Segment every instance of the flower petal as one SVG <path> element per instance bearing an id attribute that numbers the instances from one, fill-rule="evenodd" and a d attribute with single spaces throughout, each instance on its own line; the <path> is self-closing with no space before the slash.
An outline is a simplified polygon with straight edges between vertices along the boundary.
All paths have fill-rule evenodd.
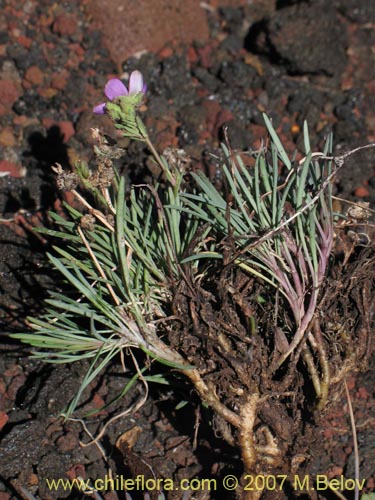
<path id="1" fill-rule="evenodd" d="M 106 103 L 102 103 L 94 107 L 93 112 L 96 114 L 101 114 L 99 115 L 105 114 L 105 109 Z"/>
<path id="2" fill-rule="evenodd" d="M 124 95 L 128 95 L 128 91 L 126 87 L 122 82 L 121 80 L 117 79 L 110 79 L 105 86 L 104 92 L 107 98 L 112 101 L 112 100 L 116 98 Z"/>
<path id="3" fill-rule="evenodd" d="M 141 92 L 143 92 L 144 84 L 143 80 L 143 76 L 141 72 L 137 70 L 136 70 L 131 73 L 129 81 L 129 93 L 130 95 L 135 94 Z"/>

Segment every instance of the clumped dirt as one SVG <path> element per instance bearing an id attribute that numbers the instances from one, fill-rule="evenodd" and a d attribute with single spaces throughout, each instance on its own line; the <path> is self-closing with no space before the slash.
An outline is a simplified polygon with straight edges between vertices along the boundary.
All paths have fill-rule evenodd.
<path id="1" fill-rule="evenodd" d="M 312 148 L 319 150 L 327 133 L 333 131 L 337 153 L 375 140 L 374 89 L 375 73 L 373 62 L 375 12 L 373 2 L 365 0 L 259 2 L 236 8 L 208 9 L 209 41 L 188 46 L 169 45 L 159 52 L 124 61 L 123 70 L 141 69 L 148 83 L 148 99 L 144 111 L 145 121 L 160 151 L 170 145 L 184 148 L 193 160 L 193 169 L 204 168 L 218 186 L 222 182 L 216 159 L 208 152 L 216 153 L 226 124 L 230 143 L 235 150 L 255 149 L 266 134 L 261 115 L 266 110 L 290 154 L 302 145 L 302 125 L 305 118 L 310 126 Z M 58 11 L 46 2 L 26 2 L 21 10 L 14 1 L 1 1 L 0 36 L 0 138 L 1 150 L 0 171 L 11 171 L 11 176 L 0 178 L 1 238 L 0 276 L 1 330 L 7 332 L 23 329 L 26 315 L 37 315 L 48 289 L 60 286 L 46 263 L 45 253 L 54 243 L 36 235 L 32 227 L 49 225 L 48 210 L 61 210 L 62 200 L 55 187 L 49 166 L 57 161 L 68 167 L 78 156 L 91 159 L 90 127 L 99 126 L 114 137 L 112 125 L 92 115 L 91 106 L 102 101 L 102 88 L 110 75 L 118 74 L 116 64 L 110 60 L 98 31 L 93 30 L 79 2 L 67 2 Z M 153 386 L 148 402 L 138 411 L 111 424 L 101 442 L 103 452 L 96 446 L 81 447 L 91 439 L 79 422 L 64 422 L 58 417 L 76 392 L 88 366 L 84 363 L 68 366 L 47 366 L 28 359 L 26 350 L 4 338 L 0 361 L 0 499 L 37 498 L 85 498 L 79 491 L 49 490 L 45 478 L 104 477 L 110 467 L 116 473 L 131 477 L 141 474 L 167 478 L 221 478 L 230 473 L 240 478 L 243 471 L 239 450 L 233 446 L 230 428 L 200 404 L 192 388 L 181 377 L 170 378 L 170 388 Z M 352 250 L 346 235 L 337 246 L 336 260 L 321 298 L 322 326 L 328 337 L 335 372 L 346 369 L 359 437 L 361 478 L 366 479 L 366 491 L 375 491 L 374 446 L 374 371 L 373 340 L 369 334 L 373 320 L 373 240 Z M 257 337 L 251 341 L 242 334 L 249 319 L 249 304 L 228 290 L 228 282 L 236 289 L 256 291 L 259 285 L 227 266 L 212 282 L 196 287 L 198 318 L 195 331 L 187 336 L 177 328 L 169 339 L 199 366 L 232 404 L 228 384 L 250 387 L 257 377 L 266 391 L 277 391 L 276 381 L 265 377 L 262 361 L 271 349 Z M 306 380 L 296 373 L 290 381 L 295 398 L 287 408 L 278 396 L 261 406 L 260 421 L 272 428 L 289 454 L 279 470 L 289 474 L 291 456 L 306 455 L 302 473 L 354 477 L 354 456 L 347 404 L 339 376 L 328 407 L 321 416 L 311 410 Z M 78 415 L 97 410 L 87 421 L 88 431 L 95 437 L 104 421 L 139 402 L 145 393 L 140 383 L 122 399 L 102 410 L 104 402 L 114 400 L 130 378 L 116 362 L 85 393 Z M 354 156 L 341 171 L 335 187 L 338 196 L 375 203 L 374 153 L 370 150 Z M 132 144 L 117 165 L 131 181 L 149 181 L 154 173 L 141 146 Z M 192 299 L 181 284 L 174 306 L 190 317 Z M 225 352 L 216 341 L 220 332 L 238 334 L 230 340 L 235 357 Z M 187 498 L 236 498 L 221 488 L 214 494 L 199 492 Z M 271 311 L 256 311 L 258 322 L 267 328 Z M 339 366 L 351 349 L 356 356 L 354 366 Z M 242 363 L 250 355 L 253 361 L 250 373 Z M 295 498 L 298 493 L 288 488 L 287 498 Z M 108 492 L 102 497 L 112 500 L 114 493 Z M 352 374 L 361 370 L 365 372 L 353 379 Z M 189 403 L 178 410 L 181 400 Z"/>

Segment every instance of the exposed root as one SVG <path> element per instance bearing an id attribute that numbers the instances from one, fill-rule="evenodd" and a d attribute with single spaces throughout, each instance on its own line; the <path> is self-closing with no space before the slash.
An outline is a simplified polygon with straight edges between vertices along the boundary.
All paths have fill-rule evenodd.
<path id="1" fill-rule="evenodd" d="M 257 457 L 254 439 L 254 426 L 257 413 L 257 407 L 259 400 L 259 393 L 255 393 L 248 396 L 247 400 L 241 409 L 240 414 L 241 419 L 240 423 L 239 442 L 241 450 L 242 458 L 244 464 L 245 472 L 254 472 Z"/>
<path id="2" fill-rule="evenodd" d="M 318 353 L 322 376 L 320 386 L 320 394 L 318 394 L 319 401 L 316 407 L 318 410 L 323 409 L 328 399 L 328 395 L 330 384 L 330 368 L 328 359 L 324 344 L 319 322 L 317 317 L 313 323 L 314 338 L 316 341 L 316 348 Z"/>
<path id="3" fill-rule="evenodd" d="M 223 404 L 220 401 L 216 395 L 213 388 L 206 384 L 196 369 L 192 370 L 185 370 L 183 373 L 191 380 L 199 394 L 202 400 L 212 408 L 216 413 L 222 417 L 228 422 L 235 426 L 235 427 L 240 428 L 241 424 L 241 418 Z"/>
<path id="4" fill-rule="evenodd" d="M 344 266 L 340 258 L 321 287 L 319 304 L 287 362 L 275 370 L 281 356 L 285 355 L 284 345 L 277 344 L 275 329 L 280 324 L 285 325 L 283 332 L 288 343 L 286 352 L 290 351 L 294 334 L 295 323 L 290 309 L 281 306 L 277 315 L 278 322 L 275 328 L 275 305 L 272 301 L 257 303 L 257 296 L 268 297 L 268 291 L 254 279 L 250 282 L 245 272 L 231 265 L 218 269 L 216 275 L 207 277 L 201 276 L 196 282 L 192 274 L 190 286 L 182 282 L 175 293 L 172 312 L 178 319 L 177 327 L 168 331 L 170 345 L 183 355 L 187 362 L 197 368 L 182 371 L 193 384 L 201 398 L 215 413 L 216 428 L 227 443 L 240 449 L 244 468 L 244 475 L 300 472 L 301 468 L 308 470 L 308 444 L 314 431 L 314 422 L 307 424 L 305 411 L 322 410 L 342 386 L 339 382 L 353 369 L 358 370 L 368 355 L 370 333 L 373 320 L 373 302 L 375 290 L 374 254 L 371 248 L 360 248 Z M 262 491 L 244 491 L 240 500 L 258 500 L 262 495 Z M 305 391 L 307 384 L 314 385 L 314 393 Z M 249 327 L 249 317 L 254 325 Z"/>
<path id="5" fill-rule="evenodd" d="M 263 462 L 267 465 L 272 467 L 276 467 L 280 464 L 281 460 L 281 452 L 278 445 L 276 438 L 272 434 L 267 426 L 262 426 L 256 433 L 261 433 L 265 441 L 265 445 L 256 445 L 255 447 L 257 455 L 259 460 Z"/>

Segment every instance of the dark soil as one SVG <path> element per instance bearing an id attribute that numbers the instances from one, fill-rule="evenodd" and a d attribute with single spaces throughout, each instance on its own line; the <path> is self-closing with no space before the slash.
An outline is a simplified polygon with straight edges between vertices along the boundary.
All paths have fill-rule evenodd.
<path id="1" fill-rule="evenodd" d="M 288 152 L 302 147 L 302 124 L 307 119 L 313 149 L 319 150 L 327 133 L 333 131 L 336 153 L 375 141 L 374 81 L 375 7 L 371 0 L 280 1 L 238 8 L 208 9 L 209 42 L 184 47 L 172 43 L 156 54 L 149 53 L 123 62 L 123 72 L 141 69 L 149 86 L 144 114 L 146 123 L 160 152 L 170 145 L 184 148 L 193 159 L 193 168 L 205 168 L 214 183 L 220 183 L 220 172 L 210 152 L 217 154 L 225 125 L 232 148 L 240 150 L 257 147 L 266 135 L 261 112 L 268 112 Z M 35 226 L 49 226 L 48 210 L 61 210 L 62 196 L 57 191 L 50 167 L 56 161 L 67 167 L 78 157 L 91 158 L 90 128 L 99 126 L 115 138 L 114 130 L 107 119 L 92 115 L 92 106 L 102 101 L 102 90 L 109 76 L 118 75 L 116 65 L 108 56 L 100 32 L 94 31 L 80 2 L 67 2 L 60 6 L 59 19 L 49 2 L 27 1 L 21 9 L 16 1 L 0 1 L 0 172 L 11 171 L 11 176 L 0 177 L 1 242 L 0 271 L 0 328 L 4 333 L 25 330 L 26 315 L 37 315 L 49 288 L 58 289 L 59 281 L 51 272 L 44 256 L 52 243 L 32 231 Z M 226 431 L 200 403 L 189 385 L 181 378 L 174 378 L 166 371 L 171 387 L 154 385 L 146 405 L 110 425 L 99 446 L 82 447 L 79 443 L 91 441 L 80 422 L 64 422 L 58 417 L 75 394 L 87 368 L 85 363 L 68 366 L 43 365 L 28 358 L 25 350 L 4 335 L 0 363 L 0 500 L 23 498 L 85 498 L 79 491 L 49 490 L 45 478 L 104 477 L 110 467 L 114 473 L 132 478 L 139 474 L 174 479 L 221 478 L 230 473 L 240 478 L 243 469 L 239 451 L 221 439 Z M 347 403 L 342 386 L 320 420 L 306 422 L 307 473 L 354 478 L 354 452 Z M 374 394 L 375 356 L 355 369 L 364 373 L 347 380 L 353 404 L 359 441 L 360 477 L 366 480 L 366 492 L 375 491 L 374 434 L 375 405 Z M 138 403 L 145 393 L 141 383 L 104 411 L 101 406 L 118 395 L 129 379 L 117 362 L 83 397 L 80 416 L 95 408 L 98 412 L 87 419 L 89 432 L 95 437 L 104 421 Z M 348 160 L 334 186 L 339 197 L 375 203 L 374 151 L 368 150 Z M 154 173 L 141 146 L 131 144 L 118 166 L 131 181 L 148 181 Z M 190 492 L 186 498 L 215 499 L 236 497 L 218 487 L 217 492 Z M 74 29 L 65 29 L 60 15 L 75 19 Z M 371 317 L 374 308 L 369 304 L 363 314 Z M 293 498 L 299 495 L 290 487 L 286 496 Z M 181 493 L 173 493 L 167 499 L 182 499 Z M 109 500 L 116 497 L 109 491 L 101 496 Z M 329 498 L 329 491 L 311 494 Z M 292 417 L 283 424 L 293 429 Z M 189 402 L 178 410 L 181 401 Z"/>

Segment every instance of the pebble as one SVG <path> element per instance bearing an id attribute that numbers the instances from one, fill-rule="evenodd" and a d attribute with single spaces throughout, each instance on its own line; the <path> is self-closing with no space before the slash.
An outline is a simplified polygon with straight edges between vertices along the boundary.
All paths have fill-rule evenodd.
<path id="1" fill-rule="evenodd" d="M 5 127 L 0 133 L 0 144 L 5 147 L 12 147 L 16 145 L 16 139 L 11 128 L 9 127 Z"/>
<path id="2" fill-rule="evenodd" d="M 32 39 L 26 36 L 22 35 L 21 35 L 17 37 L 17 42 L 21 45 L 27 49 L 28 49 L 31 47 L 32 43 Z"/>
<path id="3" fill-rule="evenodd" d="M 364 186 L 360 186 L 355 189 L 354 194 L 356 197 L 363 198 L 370 196 L 370 193 L 368 189 Z"/>
<path id="4" fill-rule="evenodd" d="M 52 75 L 50 84 L 53 89 L 59 90 L 63 90 L 66 86 L 70 75 L 68 71 L 67 70 L 63 70 L 59 72 L 56 72 Z"/>
<path id="5" fill-rule="evenodd" d="M 13 118 L 13 123 L 14 125 L 18 125 L 24 128 L 29 126 L 31 125 L 35 125 L 39 123 L 38 119 L 34 117 L 30 117 L 23 115 L 15 115 Z"/>
<path id="6" fill-rule="evenodd" d="M 0 411 L 0 430 L 2 430 L 4 426 L 5 426 L 9 419 L 9 418 L 6 412 Z"/>
<path id="7" fill-rule="evenodd" d="M 25 177 L 26 173 L 27 173 L 27 169 L 21 165 L 7 160 L 1 160 L 0 163 L 0 177 L 3 177 L 7 172 L 10 177 L 20 178 Z"/>
<path id="8" fill-rule="evenodd" d="M 60 451 L 64 453 L 70 452 L 79 447 L 79 442 L 76 435 L 72 432 L 68 432 L 68 433 L 58 439 L 56 444 Z"/>
<path id="9" fill-rule="evenodd" d="M 8 113 L 11 109 L 13 105 L 18 99 L 21 95 L 21 93 L 18 85 L 12 81 L 8 80 L 0 80 L 0 115 Z"/>
<path id="10" fill-rule="evenodd" d="M 48 88 L 42 88 L 38 90 L 39 95 L 44 98 L 46 99 L 50 99 L 58 94 L 58 90 L 50 87 Z"/>
<path id="11" fill-rule="evenodd" d="M 43 118 L 42 121 L 43 126 L 47 129 L 49 129 L 54 126 L 57 126 L 60 130 L 60 132 L 63 137 L 63 142 L 66 143 L 75 135 L 75 130 L 74 126 L 72 122 L 66 120 L 57 122 L 54 120 L 50 118 Z"/>
<path id="12" fill-rule="evenodd" d="M 25 77 L 24 77 L 27 82 L 33 85 L 38 86 L 42 84 L 44 79 L 44 72 L 37 66 L 33 65 L 26 70 Z"/>
<path id="13" fill-rule="evenodd" d="M 71 36 L 75 34 L 77 30 L 77 20 L 75 16 L 68 14 L 61 14 L 56 17 L 53 23 L 52 30 L 53 32 L 63 36 Z"/>

